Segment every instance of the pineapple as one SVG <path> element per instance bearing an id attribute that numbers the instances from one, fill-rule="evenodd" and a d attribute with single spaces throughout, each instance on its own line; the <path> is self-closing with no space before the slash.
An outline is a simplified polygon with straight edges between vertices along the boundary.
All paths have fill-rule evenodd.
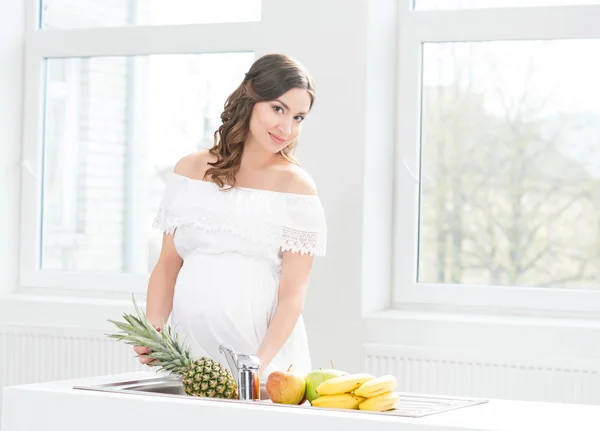
<path id="1" fill-rule="evenodd" d="M 138 345 L 150 348 L 152 352 L 146 355 L 156 360 L 147 365 L 162 367 L 159 371 L 181 376 L 184 390 L 187 395 L 193 396 L 217 398 L 238 399 L 237 385 L 231 371 L 209 357 L 205 357 L 198 359 L 192 357 L 189 350 L 179 340 L 177 333 L 167 325 L 163 325 L 163 329 L 159 333 L 147 319 L 144 312 L 140 310 L 133 297 L 134 306 L 137 316 L 125 313 L 123 317 L 127 323 L 108 320 L 119 328 L 124 333 L 112 334 L 105 334 L 109 337 L 133 345 Z"/>

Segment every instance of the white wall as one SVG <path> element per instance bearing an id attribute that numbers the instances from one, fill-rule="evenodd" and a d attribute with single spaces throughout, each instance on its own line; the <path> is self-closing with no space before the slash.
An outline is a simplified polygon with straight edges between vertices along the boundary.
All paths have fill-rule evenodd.
<path id="1" fill-rule="evenodd" d="M 316 105 L 305 125 L 299 148 L 299 160 L 316 181 L 326 211 L 328 224 L 328 248 L 326 257 L 316 259 L 312 280 L 307 300 L 305 317 L 314 367 L 328 367 L 331 359 L 337 368 L 359 369 L 360 343 L 356 336 L 361 332 L 360 305 L 362 242 L 361 234 L 364 166 L 366 43 L 365 1 L 353 1 L 351 9 L 346 0 L 316 1 L 303 2 L 293 22 L 281 22 L 281 29 L 274 29 L 274 35 L 286 32 L 298 36 L 294 38 L 274 38 L 272 50 L 287 52 L 301 60 L 316 77 Z M 284 16 L 285 2 L 276 2 Z M 308 27 L 304 24 L 316 18 L 317 22 Z"/>
<path id="2" fill-rule="evenodd" d="M 395 66 L 395 0 L 306 0 L 301 3 L 266 0 L 270 7 L 264 10 L 291 18 L 273 25 L 271 52 L 282 51 L 299 58 L 317 78 L 317 98 L 315 108 L 306 124 L 298 154 L 300 161 L 316 180 L 327 212 L 329 232 L 327 256 L 316 260 L 306 306 L 305 318 L 315 367 L 327 367 L 331 359 L 336 367 L 356 372 L 363 369 L 363 344 L 374 343 L 407 346 L 431 346 L 461 351 L 509 352 L 563 359 L 568 363 L 569 358 L 600 359 L 600 330 L 597 321 L 502 316 L 482 311 L 481 315 L 408 311 L 383 312 L 390 304 L 390 271 L 392 255 L 388 240 L 392 234 L 391 224 L 393 217 L 391 209 L 394 124 Z M 12 292 L 17 288 L 18 210 L 19 172 L 17 168 L 21 131 L 23 20 L 22 1 L 4 7 L 0 20 L 0 125 L 0 176 L 0 293 Z M 71 298 L 67 301 L 39 298 L 34 301 L 14 295 L 0 299 L 0 328 L 49 325 L 63 330 L 70 327 L 96 334 L 107 328 L 106 317 L 117 317 L 131 305 L 128 301 Z M 517 387 L 510 394 L 519 394 Z"/>

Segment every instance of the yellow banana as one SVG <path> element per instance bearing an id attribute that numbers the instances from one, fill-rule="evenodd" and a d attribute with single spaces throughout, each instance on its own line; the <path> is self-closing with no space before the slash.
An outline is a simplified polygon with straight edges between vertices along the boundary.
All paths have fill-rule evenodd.
<path id="1" fill-rule="evenodd" d="M 397 381 L 395 377 L 390 375 L 386 375 L 367 381 L 354 391 L 354 394 L 360 396 L 368 398 L 372 397 L 394 390 L 396 387 Z"/>
<path id="2" fill-rule="evenodd" d="M 394 409 L 399 401 L 399 394 L 390 391 L 374 397 L 368 398 L 364 401 L 360 403 L 358 408 L 361 410 L 371 411 L 375 411 L 380 412 Z"/>
<path id="3" fill-rule="evenodd" d="M 323 382 L 315 389 L 319 395 L 331 395 L 342 394 L 354 391 L 364 383 L 375 378 L 372 374 L 362 373 L 360 374 L 351 374 L 330 379 Z"/>
<path id="4" fill-rule="evenodd" d="M 348 393 L 332 395 L 327 395 L 321 396 L 315 399 L 311 403 L 311 405 L 317 407 L 331 408 L 346 409 L 358 409 L 359 404 L 365 400 L 365 398 L 361 397 Z"/>

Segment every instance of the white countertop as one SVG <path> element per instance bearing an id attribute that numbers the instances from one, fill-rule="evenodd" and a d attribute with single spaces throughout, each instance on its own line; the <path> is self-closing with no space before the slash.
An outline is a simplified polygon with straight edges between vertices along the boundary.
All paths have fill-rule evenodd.
<path id="1" fill-rule="evenodd" d="M 487 403 L 419 418 L 392 417 L 342 412 L 315 408 L 290 408 L 286 406 L 207 401 L 200 398 L 159 397 L 76 390 L 73 386 L 85 386 L 155 377 L 155 372 L 138 372 L 117 375 L 8 387 L 3 392 L 2 431 L 23 431 L 40 430 L 81 431 L 129 430 L 160 431 L 188 428 L 196 423 L 199 427 L 218 426 L 225 430 L 234 429 L 291 431 L 322 430 L 358 430 L 368 426 L 373 430 L 456 431 L 460 430 L 497 431 L 502 430 L 543 431 L 600 430 L 600 406 L 500 400 L 491 400 Z"/>

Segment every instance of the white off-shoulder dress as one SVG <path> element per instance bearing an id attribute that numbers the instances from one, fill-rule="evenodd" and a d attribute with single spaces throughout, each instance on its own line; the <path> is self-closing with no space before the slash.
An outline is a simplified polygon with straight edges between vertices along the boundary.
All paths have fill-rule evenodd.
<path id="1" fill-rule="evenodd" d="M 174 244 L 183 261 L 175 286 L 172 312 L 169 321 L 196 357 L 208 356 L 227 366 L 226 358 L 218 351 L 221 343 L 229 344 L 239 353 L 256 354 L 276 310 L 283 252 L 287 251 L 318 256 L 324 255 L 326 250 L 326 221 L 323 207 L 318 195 L 304 195 L 238 187 L 226 190 L 211 182 L 189 178 L 173 172 L 169 178 L 153 226 L 174 236 Z M 291 335 L 260 378 L 265 379 L 274 369 L 286 369 L 293 364 L 296 371 L 306 373 L 311 370 L 311 361 L 303 319 L 301 316 Z"/>

